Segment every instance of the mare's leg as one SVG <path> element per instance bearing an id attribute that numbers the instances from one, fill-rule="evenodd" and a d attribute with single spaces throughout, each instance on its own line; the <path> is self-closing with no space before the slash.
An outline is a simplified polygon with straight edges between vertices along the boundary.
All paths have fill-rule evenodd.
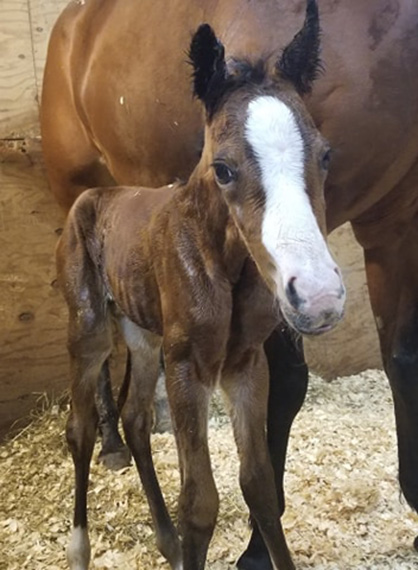
<path id="1" fill-rule="evenodd" d="M 168 394 L 179 457 L 181 473 L 181 490 L 179 500 L 179 528 L 182 539 L 183 570 L 204 570 L 207 552 L 214 529 L 218 512 L 219 500 L 212 473 L 208 446 L 207 431 L 209 400 L 217 373 L 210 373 L 201 358 L 176 359 L 171 356 L 170 349 L 165 349 L 165 356 Z M 209 386 L 207 379 L 213 379 Z"/>
<path id="2" fill-rule="evenodd" d="M 112 470 L 118 470 L 129 465 L 131 457 L 129 449 L 123 442 L 118 431 L 118 423 L 120 411 L 116 405 L 113 397 L 108 362 L 106 361 L 99 379 L 96 395 L 96 405 L 99 418 L 99 428 L 102 440 L 102 448 L 98 459 L 108 468 Z M 128 355 L 125 378 L 121 388 L 122 396 L 125 385 L 129 382 L 130 367 Z"/>
<path id="3" fill-rule="evenodd" d="M 402 491 L 411 507 L 418 512 L 418 236 L 417 219 L 408 224 L 402 223 L 393 234 L 383 230 L 382 236 L 385 241 L 383 246 L 366 247 L 365 252 L 366 271 L 372 307 L 379 336 L 384 366 L 390 382 L 394 403 L 398 444 L 399 478 Z M 366 230 L 364 226 L 359 227 L 352 225 L 361 244 L 368 246 Z"/>
<path id="4" fill-rule="evenodd" d="M 268 367 L 264 352 L 261 348 L 257 350 L 251 349 L 243 352 L 240 361 L 235 361 L 233 367 L 225 366 L 222 386 L 229 400 L 231 416 L 240 459 L 240 482 L 244 497 L 249 507 L 251 516 L 256 523 L 270 556 L 271 562 L 270 568 L 277 570 L 293 570 L 294 566 L 289 553 L 280 520 L 281 515 L 274 474 L 267 443 L 266 427 L 268 392 Z M 254 568 L 268 567 L 264 566 L 253 565 Z"/>
<path id="5" fill-rule="evenodd" d="M 169 562 L 173 570 L 181 570 L 181 558 L 180 543 L 175 529 L 167 510 L 161 491 L 155 471 L 152 458 L 150 438 L 152 425 L 152 403 L 159 371 L 159 357 L 161 345 L 161 338 L 138 327 L 127 319 L 123 319 L 122 323 L 125 339 L 129 347 L 131 366 L 131 376 L 125 402 L 122 408 L 122 415 L 123 425 L 127 442 L 132 452 L 149 505 L 155 529 L 157 546 L 161 553 Z"/>
<path id="6" fill-rule="evenodd" d="M 70 312 L 70 328 L 69 349 L 71 361 L 71 373 L 72 377 L 71 394 L 71 410 L 66 429 L 67 440 L 72 456 L 75 468 L 75 504 L 73 524 L 73 530 L 67 553 L 70 570 L 87 570 L 90 557 L 90 548 L 87 529 L 87 492 L 90 463 L 96 436 L 96 430 L 98 418 L 95 403 L 95 394 L 97 379 L 105 374 L 104 369 L 105 362 L 112 349 L 112 341 L 110 332 L 98 318 L 93 325 L 98 325 L 98 330 L 102 329 L 100 333 L 89 332 L 83 333 L 83 324 L 75 314 L 73 319 Z"/>
<path id="7" fill-rule="evenodd" d="M 308 369 L 304 360 L 302 340 L 285 325 L 281 325 L 271 335 L 264 345 L 266 355 L 268 360 L 270 380 L 269 387 L 267 429 L 267 437 L 270 456 L 274 470 L 280 517 L 285 509 L 283 482 L 286 455 L 291 426 L 303 403 L 306 394 L 308 382 Z M 240 570 L 272 570 L 270 557 L 256 522 L 252 520 L 252 534 L 247 548 L 238 561 L 237 566 Z"/>

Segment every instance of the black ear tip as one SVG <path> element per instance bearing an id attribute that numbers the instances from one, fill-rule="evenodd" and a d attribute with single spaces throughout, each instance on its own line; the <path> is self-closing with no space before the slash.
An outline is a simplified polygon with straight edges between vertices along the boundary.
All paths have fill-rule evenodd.
<path id="1" fill-rule="evenodd" d="M 194 95 L 205 102 L 208 107 L 207 99 L 209 88 L 217 78 L 218 85 L 224 79 L 225 73 L 224 48 L 222 44 L 218 39 L 210 25 L 206 23 L 202 23 L 192 37 L 189 52 L 189 60 L 193 68 L 193 83 Z"/>
<path id="2" fill-rule="evenodd" d="M 313 16 L 318 15 L 318 8 L 317 1 L 315 0 L 307 0 L 307 8 L 306 10 L 308 14 Z"/>
<path id="3" fill-rule="evenodd" d="M 205 22 L 199 26 L 196 31 L 196 35 L 197 34 L 204 36 L 211 36 L 215 37 L 215 33 L 210 25 L 206 22 Z"/>
<path id="4" fill-rule="evenodd" d="M 195 45 L 203 45 L 207 48 L 217 45 L 218 41 L 214 31 L 210 25 L 206 23 L 202 23 L 198 28 L 194 34 L 192 38 L 191 45 L 191 51 Z"/>
<path id="5" fill-rule="evenodd" d="M 319 32 L 319 12 L 318 5 L 316 0 L 307 0 L 305 20 L 305 24 L 313 28 L 317 28 Z"/>
<path id="6" fill-rule="evenodd" d="M 209 54 L 211 52 L 218 55 L 223 55 L 223 47 L 216 36 L 214 31 L 210 25 L 206 23 L 202 23 L 192 37 L 189 52 L 189 57 L 192 64 L 195 65 L 201 58 L 203 53 Z"/>
<path id="7" fill-rule="evenodd" d="M 282 77 L 291 81 L 301 95 L 308 94 L 311 90 L 313 81 L 315 80 L 323 68 L 320 58 L 320 38 L 321 34 L 318 5 L 316 0 L 307 0 L 305 20 L 302 28 L 295 36 L 292 41 L 283 51 L 281 59 L 277 63 L 276 68 L 280 73 Z"/>

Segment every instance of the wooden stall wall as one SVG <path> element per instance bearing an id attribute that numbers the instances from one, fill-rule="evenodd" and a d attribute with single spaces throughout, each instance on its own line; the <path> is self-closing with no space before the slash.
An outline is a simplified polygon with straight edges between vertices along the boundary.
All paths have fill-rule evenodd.
<path id="1" fill-rule="evenodd" d="M 58 233 L 63 221 L 61 213 L 48 191 L 40 149 L 39 104 L 48 37 L 54 22 L 67 0 L 0 0 L 0 277 L 0 435 L 4 433 L 15 420 L 26 416 L 43 394 L 58 395 L 67 385 L 67 359 L 65 345 L 66 311 L 55 282 L 54 251 Z M 314 369 L 329 378 L 380 365 L 375 331 L 365 288 L 361 252 L 354 242 L 348 226 L 337 231 L 331 239 L 332 245 L 343 268 L 349 291 L 349 300 L 346 319 L 335 333 L 306 343 L 308 359 Z"/>
<path id="2" fill-rule="evenodd" d="M 65 313 L 63 304 L 55 285 L 54 251 L 58 228 L 62 226 L 62 215 L 49 193 L 40 153 L 39 101 L 48 37 L 54 21 L 66 2 L 59 0 L 0 0 L 0 268 L 0 434 L 4 432 L 15 420 L 26 416 L 45 392 L 52 395 L 60 393 L 66 385 L 67 369 L 67 357 L 65 353 Z"/>

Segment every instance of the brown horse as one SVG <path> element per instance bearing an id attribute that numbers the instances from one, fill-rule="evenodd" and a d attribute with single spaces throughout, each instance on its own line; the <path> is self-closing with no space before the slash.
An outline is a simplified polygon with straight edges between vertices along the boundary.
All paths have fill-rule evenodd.
<path id="1" fill-rule="evenodd" d="M 89 0 L 71 3 L 59 19 L 52 34 L 45 76 L 42 106 L 43 145 L 52 189 L 59 202 L 67 208 L 86 187 L 104 184 L 112 179 L 121 184 L 166 184 L 178 177 L 187 177 L 199 158 L 202 144 L 202 116 L 187 87 L 189 71 L 183 52 L 191 31 L 202 21 L 212 22 L 230 54 L 277 55 L 298 27 L 305 0 L 266 0 L 259 2 L 200 0 L 173 0 L 163 4 L 154 0 Z M 418 510 L 418 323 L 418 248 L 416 217 L 418 192 L 418 32 L 418 4 L 413 0 L 320 0 L 322 31 L 322 59 L 327 72 L 315 82 L 312 94 L 306 98 L 307 107 L 334 151 L 325 191 L 328 232 L 349 220 L 364 251 L 369 289 L 381 343 L 383 359 L 393 392 L 398 436 L 400 485 L 407 500 L 414 509 Z M 289 430 L 306 394 L 307 376 L 301 344 L 284 329 L 277 329 L 265 345 L 270 369 L 268 436 L 271 456 L 276 475 L 280 506 L 283 510 L 282 478 Z M 244 570 L 272 568 L 256 527 L 249 548 L 239 563 Z"/>
<path id="2" fill-rule="evenodd" d="M 218 511 L 218 497 L 211 470 L 207 438 L 208 401 L 218 379 L 229 401 L 231 418 L 240 459 L 240 483 L 251 514 L 258 525 L 275 570 L 290 570 L 294 568 L 283 534 L 273 472 L 265 435 L 269 379 L 263 344 L 283 319 L 300 334 L 319 334 L 333 327 L 342 317 L 345 295 L 340 273 L 329 252 L 320 227 L 325 231 L 323 187 L 327 171 L 329 147 L 313 124 L 297 92 L 307 92 L 318 68 L 318 17 L 315 2 L 310 2 L 305 27 L 277 61 L 236 61 L 226 66 L 223 47 L 208 25 L 201 25 L 191 41 L 190 58 L 194 68 L 194 92 L 206 107 L 206 126 L 202 156 L 186 184 L 154 189 L 139 187 L 96 188 L 86 191 L 73 205 L 57 248 L 58 279 L 69 308 L 69 347 L 72 375 L 72 407 L 67 426 L 67 438 L 75 464 L 76 480 L 74 527 L 68 555 L 71 570 L 87 570 L 90 558 L 86 503 L 89 468 L 97 423 L 95 400 L 96 383 L 112 350 L 111 315 L 118 320 L 131 355 L 131 379 L 122 417 L 126 439 L 136 463 L 151 509 L 159 548 L 174 570 L 203 570 Z M 150 442 L 151 406 L 158 375 L 160 346 L 164 352 L 168 392 L 181 469 L 179 512 L 180 541 L 166 509 L 152 462 Z"/>

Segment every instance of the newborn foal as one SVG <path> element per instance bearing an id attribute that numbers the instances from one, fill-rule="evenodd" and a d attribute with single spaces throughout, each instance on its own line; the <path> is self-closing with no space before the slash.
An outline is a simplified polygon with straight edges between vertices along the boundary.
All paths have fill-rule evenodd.
<path id="1" fill-rule="evenodd" d="M 112 349 L 111 317 L 119 322 L 132 359 L 130 387 L 122 413 L 124 431 L 150 505 L 159 549 L 174 570 L 203 570 L 218 511 L 218 497 L 211 470 L 207 439 L 208 402 L 218 380 L 227 397 L 240 459 L 240 481 L 244 497 L 265 541 L 274 569 L 287 570 L 294 568 L 282 531 L 273 471 L 268 454 L 265 434 L 268 375 L 263 343 L 283 317 L 299 333 L 318 334 L 333 327 L 342 316 L 345 294 L 339 271 L 328 250 L 322 234 L 324 227 L 323 187 L 329 149 L 309 117 L 299 95 L 308 91 L 318 69 L 318 24 L 310 18 L 279 60 L 261 62 L 225 61 L 224 50 L 208 25 L 202 25 L 193 37 L 189 53 L 194 70 L 194 91 L 207 110 L 203 155 L 187 183 L 158 189 L 120 187 L 85 191 L 72 208 L 56 251 L 59 281 L 69 308 L 69 346 L 72 382 L 72 407 L 67 426 L 67 437 L 75 465 L 76 485 L 74 527 L 68 553 L 71 570 L 87 570 L 90 556 L 86 509 L 89 468 L 97 425 L 95 390 L 99 377 L 107 373 L 107 361 Z M 180 461 L 179 535 L 169 517 L 155 473 L 150 450 L 151 407 L 158 374 L 160 347 L 164 352 L 168 393 Z"/>

